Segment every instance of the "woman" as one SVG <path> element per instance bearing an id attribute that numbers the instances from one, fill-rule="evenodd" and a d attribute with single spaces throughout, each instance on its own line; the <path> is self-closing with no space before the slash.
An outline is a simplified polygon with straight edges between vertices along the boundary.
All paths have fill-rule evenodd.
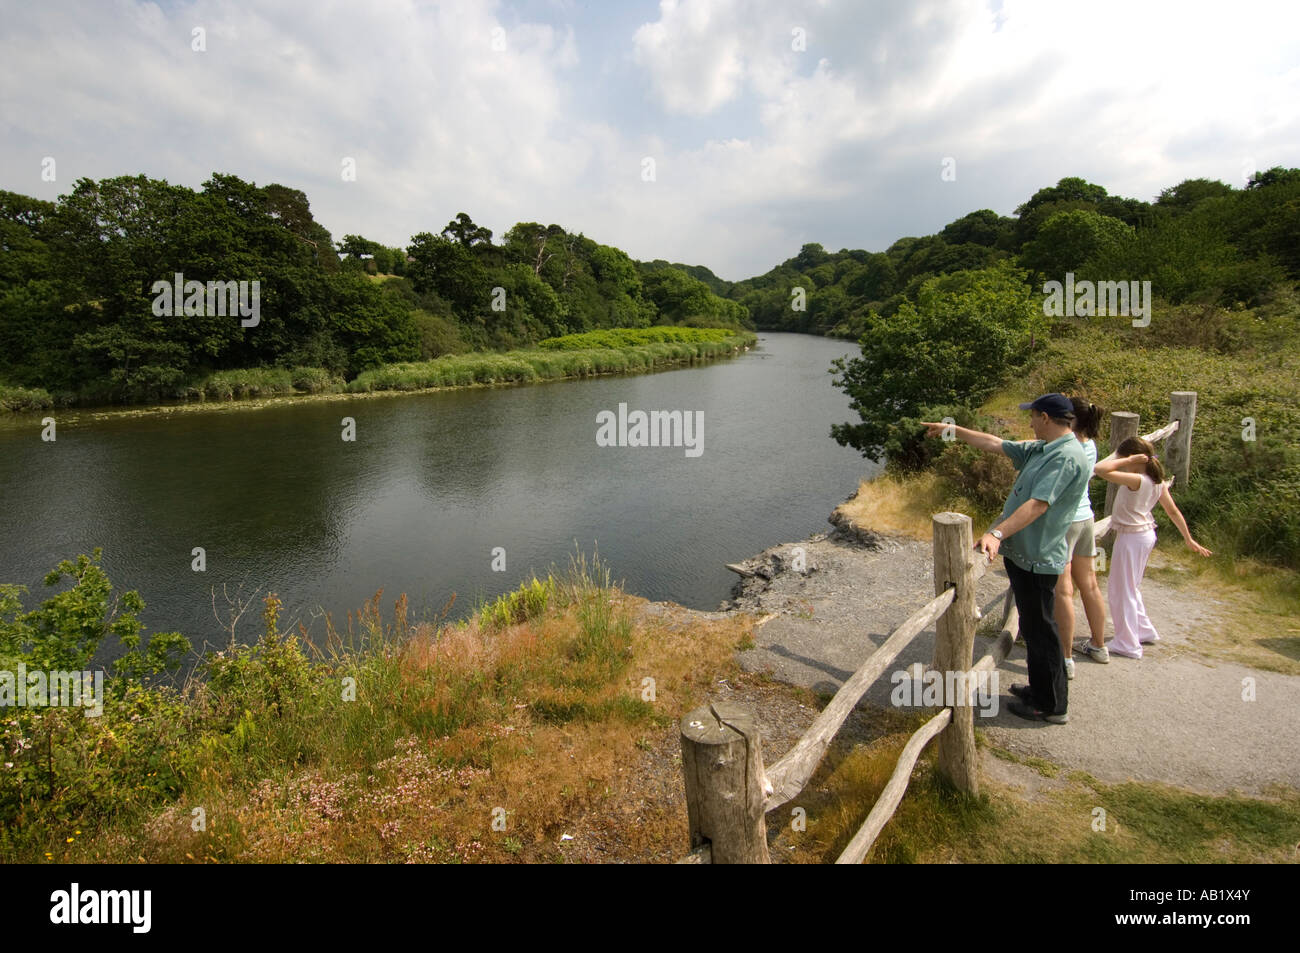
<path id="1" fill-rule="evenodd" d="M 1158 501 L 1191 549 L 1204 557 L 1211 552 L 1192 538 L 1184 518 L 1164 482 L 1164 472 L 1151 444 L 1140 437 L 1130 437 L 1122 442 L 1115 454 L 1095 466 L 1096 475 L 1119 486 L 1111 515 L 1113 528 L 1117 534 L 1113 549 L 1107 593 L 1116 634 L 1110 652 L 1131 658 L 1142 658 L 1142 644 L 1158 641 L 1159 636 L 1147 616 L 1139 588 L 1147 561 L 1156 541 L 1155 524 L 1150 515 Z"/>
<path id="2" fill-rule="evenodd" d="M 1083 642 L 1077 651 L 1101 663 L 1109 662 L 1109 654 L 1104 642 L 1105 620 L 1104 602 L 1095 574 L 1094 514 L 1086 488 L 1067 534 L 1067 568 L 1058 578 L 1054 598 L 1054 617 L 1057 624 L 1067 678 L 1074 679 L 1073 640 L 1075 625 L 1074 589 L 1077 585 L 1091 633 L 1091 643 Z M 1096 405 L 1077 397 L 1071 397 L 1075 416 L 1074 433 L 1084 449 L 1090 469 L 1097 464 L 1096 440 L 1102 415 Z"/>

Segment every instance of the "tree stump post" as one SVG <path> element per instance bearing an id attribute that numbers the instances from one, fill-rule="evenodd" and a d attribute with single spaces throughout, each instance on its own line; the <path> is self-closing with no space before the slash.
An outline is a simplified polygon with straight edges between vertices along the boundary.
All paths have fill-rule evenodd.
<path id="1" fill-rule="evenodd" d="M 964 514 L 944 511 L 933 516 L 933 551 L 935 596 L 951 586 L 957 588 L 953 602 L 936 623 L 936 637 L 932 668 L 944 681 L 944 695 L 948 695 L 951 685 L 953 697 L 944 697 L 943 704 L 952 707 L 952 720 L 937 737 L 937 766 L 939 773 L 960 790 L 973 795 L 979 791 L 977 754 L 974 737 L 971 689 L 966 674 L 971 669 L 974 639 L 977 621 L 974 576 L 974 558 L 971 518 Z"/>
<path id="2" fill-rule="evenodd" d="M 1139 436 L 1139 416 L 1135 413 L 1120 411 L 1111 412 L 1110 437 L 1110 449 L 1113 454 L 1126 438 Z M 1109 516 L 1112 512 L 1115 495 L 1118 489 L 1118 484 L 1107 482 L 1104 516 Z"/>
<path id="3" fill-rule="evenodd" d="M 1184 392 L 1171 393 L 1171 410 L 1170 419 L 1179 421 L 1179 428 L 1167 438 L 1165 461 L 1167 473 L 1175 477 L 1174 489 L 1187 486 L 1190 466 L 1190 449 L 1196 410 L 1197 392 Z"/>
<path id="4" fill-rule="evenodd" d="M 680 722 L 683 767 L 692 850 L 709 843 L 712 864 L 770 863 L 765 824 L 766 783 L 756 714 L 742 706 L 719 702 L 690 711 Z"/>

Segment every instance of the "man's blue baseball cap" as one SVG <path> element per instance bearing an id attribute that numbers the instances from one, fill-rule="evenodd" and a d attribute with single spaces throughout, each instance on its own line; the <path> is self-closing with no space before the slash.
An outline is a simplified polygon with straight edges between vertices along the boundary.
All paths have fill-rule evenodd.
<path id="1" fill-rule="evenodd" d="M 1075 415 L 1072 403 L 1067 397 L 1058 393 L 1053 393 L 1040 396 L 1030 403 L 1023 403 L 1018 406 L 1022 410 L 1032 410 L 1044 413 L 1049 417 L 1060 419 L 1074 419 Z"/>

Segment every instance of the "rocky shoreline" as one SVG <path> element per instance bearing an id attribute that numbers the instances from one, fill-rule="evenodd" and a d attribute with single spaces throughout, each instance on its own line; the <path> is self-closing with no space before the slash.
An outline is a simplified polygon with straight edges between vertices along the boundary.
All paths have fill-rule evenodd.
<path id="1" fill-rule="evenodd" d="M 733 586 L 729 598 L 720 603 L 719 612 L 770 612 L 797 591 L 804 598 L 834 584 L 830 574 L 831 562 L 828 558 L 827 547 L 846 547 L 850 549 L 876 553 L 898 552 L 914 541 L 866 530 L 853 524 L 837 507 L 827 519 L 833 528 L 827 532 L 814 534 L 801 541 L 778 544 L 740 562 L 727 564 L 727 568 L 741 576 Z"/>

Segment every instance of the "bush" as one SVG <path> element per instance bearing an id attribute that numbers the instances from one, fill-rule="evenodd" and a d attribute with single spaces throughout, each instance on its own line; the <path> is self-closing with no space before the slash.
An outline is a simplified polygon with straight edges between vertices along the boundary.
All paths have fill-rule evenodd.
<path id="1" fill-rule="evenodd" d="M 1016 479 L 1016 471 L 1010 460 L 1004 455 L 984 452 L 961 442 L 954 442 L 947 445 L 935 462 L 934 469 L 937 475 L 982 509 L 997 512 L 1001 511 Z"/>
<path id="2" fill-rule="evenodd" d="M 20 663 L 32 671 L 78 673 L 87 671 L 105 639 L 113 635 L 124 650 L 102 687 L 102 713 L 87 717 L 92 707 L 83 696 L 83 708 L 27 705 L 15 708 L 0 724 L 0 857 L 42 846 L 48 834 L 93 825 L 116 814 L 178 794 L 184 756 L 173 747 L 188 725 L 187 709 L 175 691 L 143 684 L 149 677 L 177 669 L 190 644 L 178 633 L 157 633 L 142 647 L 140 613 L 145 605 L 136 591 L 124 592 L 114 603 L 111 583 L 99 564 L 99 550 L 62 563 L 44 579 L 50 588 L 69 578 L 75 584 L 45 600 L 39 608 L 24 613 L 21 600 L 25 587 L 0 584 L 0 670 L 14 672 Z"/>
<path id="3" fill-rule="evenodd" d="M 30 412 L 47 410 L 54 406 L 54 402 L 48 392 L 41 388 L 28 388 L 0 385 L 0 410 L 15 412 Z"/>
<path id="4" fill-rule="evenodd" d="M 307 393 L 335 393 L 341 391 L 345 385 L 343 380 L 326 369 L 314 367 L 295 367 L 290 373 L 292 386 L 295 390 Z"/>

